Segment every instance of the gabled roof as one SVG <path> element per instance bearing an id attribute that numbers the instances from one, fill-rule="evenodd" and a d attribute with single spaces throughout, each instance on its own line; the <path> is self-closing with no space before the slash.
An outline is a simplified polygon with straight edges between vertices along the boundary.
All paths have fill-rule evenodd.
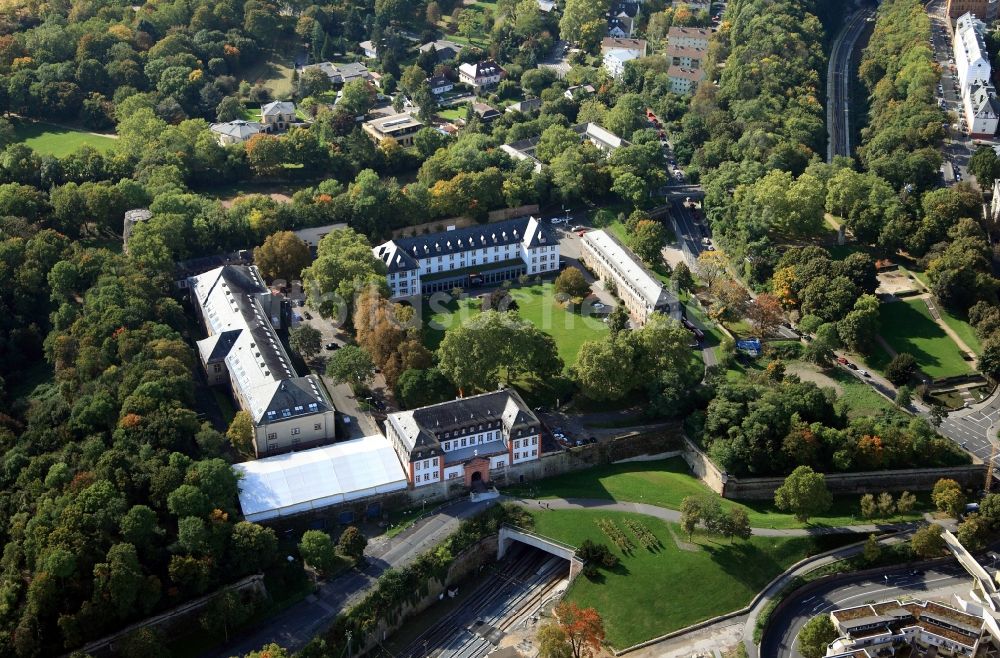
<path id="1" fill-rule="evenodd" d="M 673 26 L 668 29 L 668 41 L 674 39 L 682 37 L 709 40 L 711 33 L 708 29 L 704 28 Z"/>
<path id="2" fill-rule="evenodd" d="M 253 136 L 262 132 L 263 128 L 260 123 L 243 120 L 234 120 L 234 121 L 223 123 L 216 123 L 209 125 L 212 132 L 242 140 L 246 140 Z"/>
<path id="3" fill-rule="evenodd" d="M 1000 117 L 1000 102 L 998 102 L 995 89 L 992 85 L 977 82 L 972 85 L 969 92 L 975 118 L 996 118 Z"/>
<path id="4" fill-rule="evenodd" d="M 373 254 L 387 264 L 389 272 L 414 269 L 420 259 L 460 253 L 480 248 L 525 243 L 528 248 L 546 245 L 554 245 L 558 242 L 546 226 L 533 217 L 524 217 L 426 235 L 392 240 L 373 248 Z"/>
<path id="5" fill-rule="evenodd" d="M 317 380 L 313 376 L 301 377 L 297 375 L 269 317 L 270 309 L 262 305 L 262 300 L 270 301 L 270 292 L 255 266 L 225 265 L 188 279 L 194 301 L 199 304 L 205 324 L 211 335 L 198 343 L 199 354 L 205 364 L 224 360 L 231 377 L 256 424 L 278 421 L 292 417 L 332 411 L 334 407 L 324 394 Z"/>
<path id="6" fill-rule="evenodd" d="M 437 53 L 439 61 L 452 59 L 457 55 L 462 52 L 463 46 L 454 42 L 446 40 L 438 40 L 422 44 L 418 49 L 422 52 L 433 50 Z"/>
<path id="7" fill-rule="evenodd" d="M 602 40 L 601 47 L 602 54 L 611 51 L 635 51 L 639 53 L 639 56 L 644 56 L 647 51 L 647 42 L 643 39 L 620 38 L 612 37 L 606 37 Z"/>
<path id="8" fill-rule="evenodd" d="M 503 74 L 505 71 L 498 63 L 491 59 L 487 59 L 476 63 L 468 63 L 462 64 L 459 68 L 460 71 L 476 79 L 483 77 L 490 77 Z"/>
<path id="9" fill-rule="evenodd" d="M 623 2 L 614 2 L 611 6 L 609 13 L 610 16 L 626 16 L 630 18 L 635 18 L 639 10 L 639 3 Z"/>
<path id="10" fill-rule="evenodd" d="M 438 75 L 427 78 L 427 83 L 431 89 L 438 88 L 454 84 L 450 79 L 443 75 Z"/>
<path id="11" fill-rule="evenodd" d="M 530 98 L 525 100 L 513 103 L 506 108 L 505 112 L 520 112 L 524 113 L 536 111 L 540 109 L 543 101 L 539 98 Z"/>
<path id="12" fill-rule="evenodd" d="M 687 80 L 694 82 L 699 82 L 703 80 L 705 76 L 703 69 L 671 65 L 668 69 L 668 77 L 673 78 Z"/>
<path id="13" fill-rule="evenodd" d="M 288 101 L 274 101 L 261 106 L 261 117 L 272 115 L 285 114 L 295 114 L 295 103 Z"/>
<path id="14" fill-rule="evenodd" d="M 387 420 L 394 428 L 412 458 L 424 458 L 443 455 L 439 440 L 445 432 L 472 430 L 473 426 L 499 422 L 507 437 L 533 433 L 539 430 L 540 424 L 537 417 L 514 390 L 506 389 L 498 391 L 454 400 L 407 411 L 389 414 Z"/>

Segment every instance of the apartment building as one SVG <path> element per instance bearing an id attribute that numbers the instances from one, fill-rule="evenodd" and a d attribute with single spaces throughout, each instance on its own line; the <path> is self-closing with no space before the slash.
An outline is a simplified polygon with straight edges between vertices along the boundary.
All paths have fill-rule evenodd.
<path id="1" fill-rule="evenodd" d="M 457 286 L 464 288 L 516 279 L 523 274 L 536 275 L 558 271 L 559 255 L 559 242 L 547 226 L 533 216 L 420 236 L 391 240 L 374 248 L 372 253 L 386 264 L 388 285 L 393 299 L 450 290 Z"/>
<path id="2" fill-rule="evenodd" d="M 987 21 L 995 20 L 998 16 L 998 6 L 1000 6 L 1000 0 L 948 0 L 947 5 L 947 14 L 951 19 L 955 19 L 967 13 L 970 13 Z"/>
<path id="3" fill-rule="evenodd" d="M 611 37 L 607 37 L 602 40 L 601 49 L 603 66 L 609 75 L 614 78 L 620 78 L 624 71 L 625 64 L 629 61 L 647 56 L 648 43 L 642 39 L 638 39 Z"/>
<path id="4" fill-rule="evenodd" d="M 908 646 L 914 655 L 947 657 L 974 656 L 984 636 L 983 618 L 942 604 L 929 601 L 913 601 L 909 602 L 887 601 L 831 611 L 830 616 L 838 635 L 837 639 L 828 646 L 827 658 L 872 658 L 886 654 L 895 655 L 899 647 Z"/>
<path id="5" fill-rule="evenodd" d="M 668 312 L 672 309 L 673 299 L 661 282 L 640 263 L 634 254 L 607 232 L 603 230 L 589 231 L 582 238 L 582 261 L 601 281 L 611 281 L 617 289 L 617 293 L 636 325 L 643 325 L 654 312 Z"/>
<path id="6" fill-rule="evenodd" d="M 320 381 L 314 376 L 298 376 L 275 330 L 275 325 L 280 325 L 281 306 L 272 296 L 256 266 L 226 265 L 187 279 L 191 298 L 208 336 L 197 343 L 200 360 L 211 386 L 230 385 L 239 407 L 249 413 L 254 423 L 254 447 L 257 458 L 329 443 L 336 437 L 335 407 L 327 396 Z"/>
<path id="7" fill-rule="evenodd" d="M 968 130 L 973 137 L 990 137 L 996 133 L 1000 108 L 995 89 L 992 84 L 990 58 L 985 43 L 986 24 L 971 13 L 965 13 L 957 19 L 954 33 L 953 50 L 964 115 Z"/>
<path id="8" fill-rule="evenodd" d="M 490 472 L 537 459 L 541 452 L 541 423 L 515 390 L 505 389 L 406 411 L 388 414 L 385 427 L 387 437 L 394 447 L 406 473 L 410 486 L 415 488 L 445 481 L 461 481 L 467 486 L 491 482 Z"/>
<path id="9" fill-rule="evenodd" d="M 707 51 L 711 35 L 711 31 L 705 28 L 685 27 L 674 26 L 668 29 L 668 45 L 672 46 L 688 48 L 695 48 Z"/>
<path id="10" fill-rule="evenodd" d="M 459 66 L 459 81 L 473 87 L 477 94 L 480 90 L 496 86 L 501 81 L 507 72 L 494 60 L 484 60 L 476 63 L 464 63 Z"/>

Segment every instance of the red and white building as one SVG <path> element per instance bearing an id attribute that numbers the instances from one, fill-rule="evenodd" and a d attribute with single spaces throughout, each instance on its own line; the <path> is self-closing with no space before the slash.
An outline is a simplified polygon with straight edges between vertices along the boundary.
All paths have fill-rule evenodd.
<path id="1" fill-rule="evenodd" d="M 389 414 L 385 424 L 386 434 L 402 463 L 410 486 L 414 488 L 449 481 L 461 481 L 467 486 L 491 481 L 490 472 L 539 459 L 541 451 L 541 422 L 515 391 L 506 389 L 410 410 Z"/>

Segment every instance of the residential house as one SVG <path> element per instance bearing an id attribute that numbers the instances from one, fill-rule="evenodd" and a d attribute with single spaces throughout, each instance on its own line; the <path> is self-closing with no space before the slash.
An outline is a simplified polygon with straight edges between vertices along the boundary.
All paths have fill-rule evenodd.
<path id="1" fill-rule="evenodd" d="M 458 399 L 417 409 L 388 414 L 385 426 L 387 436 L 404 466 L 410 486 L 414 488 L 444 482 L 462 482 L 467 488 L 493 481 L 491 473 L 505 470 L 508 466 L 538 460 L 541 452 L 541 423 L 517 392 L 511 389 L 497 391 Z"/>
<path id="2" fill-rule="evenodd" d="M 362 124 L 362 129 L 377 143 L 386 138 L 390 138 L 404 147 L 412 146 L 414 136 L 423 126 L 422 122 L 410 114 L 402 113 L 375 118 Z"/>
<path id="3" fill-rule="evenodd" d="M 701 68 L 704 61 L 707 56 L 707 49 L 680 45 L 670 43 L 667 48 L 666 54 L 668 65 L 696 69 Z"/>
<path id="4" fill-rule="evenodd" d="M 679 27 L 675 26 L 668 29 L 668 44 L 681 47 L 698 48 L 707 51 L 709 44 L 711 34 L 710 30 L 704 28 L 684 27 Z"/>
<path id="5" fill-rule="evenodd" d="M 457 286 L 467 288 L 513 280 L 524 274 L 537 275 L 558 272 L 559 243 L 546 224 L 533 217 L 523 217 L 504 221 L 425 235 L 391 240 L 373 248 L 373 254 L 386 265 L 388 285 L 393 299 L 450 290 Z"/>
<path id="6" fill-rule="evenodd" d="M 297 122 L 296 109 L 294 102 L 284 101 L 274 101 L 261 106 L 261 121 L 265 131 L 270 132 L 287 130 L 292 124 Z"/>
<path id="7" fill-rule="evenodd" d="M 967 93 L 963 95 L 963 108 L 965 113 L 968 130 L 971 136 L 975 138 L 990 138 L 996 134 L 1000 117 L 1000 100 L 998 100 L 995 87 L 989 83 L 977 83 L 973 84 Z"/>
<path id="8" fill-rule="evenodd" d="M 681 95 L 693 94 L 697 86 L 705 77 L 704 71 L 700 68 L 690 68 L 682 66 L 671 65 L 668 69 L 668 77 L 671 84 L 671 91 L 676 94 Z"/>
<path id="9" fill-rule="evenodd" d="M 931 601 L 899 601 L 894 600 L 835 610 L 829 613 L 838 637 L 830 643 L 826 654 L 828 658 L 871 658 L 886 655 L 912 655 L 945 657 L 991 655 L 986 653 L 976 654 L 980 647 L 989 643 L 990 631 L 984 630 L 984 617 Z M 907 649 L 906 654 L 901 654 L 900 649 Z"/>
<path id="10" fill-rule="evenodd" d="M 375 59 L 378 57 L 378 49 L 376 44 L 370 40 L 359 42 L 359 46 L 366 58 Z"/>
<path id="11" fill-rule="evenodd" d="M 647 41 L 639 39 L 607 37 L 602 40 L 601 50 L 604 68 L 612 78 L 620 78 L 624 71 L 624 63 L 647 55 Z"/>
<path id="12" fill-rule="evenodd" d="M 617 293 L 636 325 L 643 325 L 654 312 L 668 313 L 673 310 L 675 300 L 664 287 L 663 283 L 643 266 L 635 255 L 626 247 L 620 243 L 609 233 L 603 230 L 586 232 L 582 238 L 581 261 L 602 281 L 612 281 L 617 289 Z"/>
<path id="13" fill-rule="evenodd" d="M 568 87 L 564 93 L 564 97 L 570 100 L 579 100 L 588 97 L 593 96 L 596 92 L 595 88 L 589 84 L 583 85 L 575 85 Z"/>
<path id="14" fill-rule="evenodd" d="M 254 428 L 253 446 L 258 457 L 277 454 L 331 442 L 336 436 L 335 409 L 318 378 L 312 375 L 298 376 L 275 330 L 275 325 L 280 325 L 281 307 L 266 285 L 256 266 L 226 265 L 187 279 L 191 298 L 208 336 L 197 342 L 198 353 L 210 386 L 229 384 L 240 408 L 250 413 Z"/>
<path id="15" fill-rule="evenodd" d="M 219 143 L 224 146 L 242 143 L 246 141 L 255 135 L 264 132 L 264 128 L 261 123 L 242 120 L 243 119 L 222 123 L 215 123 L 210 125 L 210 131 L 214 133 Z"/>
<path id="16" fill-rule="evenodd" d="M 618 38 L 630 38 L 632 37 L 639 13 L 640 3 L 626 1 L 616 0 L 611 3 L 608 14 L 608 36 Z"/>
<path id="17" fill-rule="evenodd" d="M 967 13 L 977 16 L 986 21 L 990 22 L 998 18 L 998 0 L 948 0 L 946 7 L 948 18 L 955 19 Z"/>
<path id="18" fill-rule="evenodd" d="M 473 110 L 482 122 L 488 123 L 501 116 L 500 112 L 491 106 L 485 103 L 476 102 L 472 104 Z"/>
<path id="19" fill-rule="evenodd" d="M 539 112 L 542 105 L 542 102 L 540 98 L 531 98 L 513 103 L 506 108 L 505 112 L 511 113 L 515 112 L 519 112 L 523 114 L 529 114 Z"/>
<path id="20" fill-rule="evenodd" d="M 463 50 L 463 46 L 457 43 L 446 40 L 437 40 L 423 44 L 419 48 L 420 52 L 426 52 L 432 50 L 436 53 L 439 62 L 446 62 L 454 60 Z"/>
<path id="21" fill-rule="evenodd" d="M 454 83 L 444 75 L 438 75 L 427 78 L 427 82 L 430 89 L 431 93 L 438 96 L 446 93 L 452 91 L 454 87 Z"/>
<path id="22" fill-rule="evenodd" d="M 628 143 L 613 133 L 594 123 L 587 123 L 574 125 L 570 128 L 580 136 L 581 142 L 588 141 L 607 154 Z M 544 163 L 538 160 L 535 154 L 539 138 L 535 137 L 501 145 L 500 149 L 516 160 L 528 160 L 535 163 L 534 171 L 538 172 L 543 169 Z"/>
<path id="23" fill-rule="evenodd" d="M 465 63 L 459 66 L 459 78 L 462 83 L 472 86 L 477 93 L 483 89 L 490 88 L 497 85 L 503 78 L 506 74 L 505 70 L 497 63 L 493 59 L 489 59 L 474 63 Z"/>
<path id="24" fill-rule="evenodd" d="M 363 63 L 358 62 L 354 63 L 336 64 L 329 62 L 323 62 L 306 66 L 301 69 L 302 73 L 309 70 L 320 70 L 327 76 L 335 87 L 339 87 L 349 82 L 357 79 L 372 80 L 372 74 Z"/>

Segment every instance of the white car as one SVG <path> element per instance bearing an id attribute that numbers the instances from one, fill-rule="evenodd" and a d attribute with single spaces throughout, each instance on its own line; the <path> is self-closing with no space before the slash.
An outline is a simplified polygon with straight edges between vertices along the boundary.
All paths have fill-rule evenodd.
<path id="1" fill-rule="evenodd" d="M 551 224 L 556 225 L 564 223 L 568 223 L 569 219 L 567 218 L 557 217 L 553 217 L 551 220 Z"/>

